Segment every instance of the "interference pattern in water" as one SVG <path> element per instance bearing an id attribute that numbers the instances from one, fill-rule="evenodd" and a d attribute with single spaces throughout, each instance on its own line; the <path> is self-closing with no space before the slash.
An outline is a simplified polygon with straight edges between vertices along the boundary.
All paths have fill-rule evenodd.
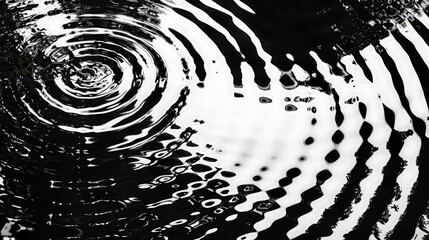
<path id="1" fill-rule="evenodd" d="M 139 239 L 146 240 L 247 239 L 428 239 L 429 214 L 428 207 L 429 113 L 427 101 L 429 97 L 429 20 L 426 0 L 395 1 L 355 0 L 301 1 L 213 0 L 6 0 L 0 2 L 0 224 L 2 239 Z"/>

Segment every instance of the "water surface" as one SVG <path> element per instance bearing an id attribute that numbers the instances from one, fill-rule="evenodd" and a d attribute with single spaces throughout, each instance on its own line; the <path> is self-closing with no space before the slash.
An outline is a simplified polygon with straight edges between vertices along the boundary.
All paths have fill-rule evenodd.
<path id="1" fill-rule="evenodd" d="M 429 21 L 426 1 L 402 1 L 383 3 L 376 1 L 296 1 L 279 5 L 277 1 L 160 0 L 28 1 L 15 0 L 0 2 L 0 208 L 3 239 L 240 239 L 426 239 L 428 235 L 428 180 L 429 114 L 428 105 L 429 89 L 426 79 L 429 74 Z"/>

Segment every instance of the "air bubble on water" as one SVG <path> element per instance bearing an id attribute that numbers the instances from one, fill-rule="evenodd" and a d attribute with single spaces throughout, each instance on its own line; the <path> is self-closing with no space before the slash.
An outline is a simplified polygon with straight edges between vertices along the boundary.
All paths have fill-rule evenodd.
<path id="1" fill-rule="evenodd" d="M 288 53 L 287 52 L 286 56 L 289 60 L 294 61 L 294 58 L 292 54 Z"/>
<path id="2" fill-rule="evenodd" d="M 252 178 L 252 179 L 257 182 L 258 181 L 259 181 L 263 178 L 259 175 L 257 175 Z"/>
<path id="3" fill-rule="evenodd" d="M 317 123 L 317 119 L 315 118 L 314 118 L 311 120 L 311 124 L 314 125 Z"/>
<path id="4" fill-rule="evenodd" d="M 229 216 L 224 220 L 228 222 L 230 221 L 234 221 L 233 220 L 237 219 L 238 215 L 239 214 L 234 214 Z"/>
<path id="5" fill-rule="evenodd" d="M 339 152 L 335 149 L 331 151 L 325 156 L 325 160 L 329 163 L 332 163 L 336 161 L 340 158 L 340 156 Z"/>
<path id="6" fill-rule="evenodd" d="M 344 135 L 342 131 L 340 130 L 336 130 L 334 134 L 332 136 L 332 141 L 336 144 L 337 144 L 341 143 L 344 138 Z"/>
<path id="7" fill-rule="evenodd" d="M 272 101 L 273 100 L 267 97 L 260 97 L 259 100 L 261 103 L 266 103 L 264 104 L 268 103 L 271 103 Z"/>
<path id="8" fill-rule="evenodd" d="M 304 141 L 305 145 L 309 145 L 313 143 L 314 142 L 314 138 L 313 137 L 309 137 Z"/>
<path id="9" fill-rule="evenodd" d="M 285 110 L 288 112 L 298 111 L 297 110 L 298 108 L 294 105 L 292 104 L 288 104 L 285 106 Z"/>

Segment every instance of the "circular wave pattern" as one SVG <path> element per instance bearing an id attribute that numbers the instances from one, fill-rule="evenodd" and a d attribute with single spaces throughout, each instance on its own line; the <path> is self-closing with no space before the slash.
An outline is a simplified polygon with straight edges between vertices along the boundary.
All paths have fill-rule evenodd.
<path id="1" fill-rule="evenodd" d="M 316 3 L 291 5 L 288 14 L 273 15 L 273 6 L 252 1 L 122 1 L 89 2 L 73 1 L 35 1 L 1 3 L 2 23 L 0 70 L 0 135 L 4 142 L 0 149 L 0 222 L 4 224 L 1 236 L 23 239 L 221 239 L 427 239 L 428 220 L 426 183 L 429 111 L 425 102 L 429 95 L 422 79 L 429 73 L 429 60 L 424 53 L 428 48 L 429 21 L 424 3 L 405 3 L 389 6 L 378 2 L 333 1 L 323 8 Z M 295 26 L 309 26 L 305 34 Z M 293 12 L 302 13 L 293 18 Z"/>
<path id="2" fill-rule="evenodd" d="M 126 148 L 135 144 L 140 145 L 154 137 L 171 123 L 185 103 L 187 88 L 186 69 L 171 66 L 181 66 L 180 56 L 173 58 L 167 55 L 176 52 L 167 36 L 160 35 L 154 27 L 144 23 L 130 22 L 118 16 L 107 17 L 101 14 L 79 15 L 67 15 L 47 16 L 38 20 L 33 29 L 38 28 L 37 24 L 47 24 L 44 32 L 28 32 L 31 28 L 16 29 L 24 35 L 24 42 L 18 46 L 24 56 L 34 60 L 34 64 L 18 71 L 29 71 L 29 76 L 23 76 L 22 86 L 28 93 L 20 99 L 32 118 L 47 125 L 54 126 L 71 134 L 96 135 L 109 135 L 118 141 L 117 145 L 109 141 L 110 146 L 105 146 L 112 150 Z M 52 21 L 63 21 L 60 29 L 50 29 Z M 134 140 L 127 140 L 131 135 L 135 135 Z"/>

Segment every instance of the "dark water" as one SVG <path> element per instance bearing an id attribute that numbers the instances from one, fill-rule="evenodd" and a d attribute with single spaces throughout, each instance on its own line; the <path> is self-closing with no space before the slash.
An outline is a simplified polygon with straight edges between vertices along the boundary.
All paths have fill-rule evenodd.
<path id="1" fill-rule="evenodd" d="M 182 0 L 146 1 L 134 0 L 50 1 L 0 1 L 0 223 L 2 239 L 184 239 L 427 239 L 429 222 L 428 202 L 429 92 L 429 21 L 426 1 L 356 1 L 352 0 L 304 1 L 258 1 Z"/>

